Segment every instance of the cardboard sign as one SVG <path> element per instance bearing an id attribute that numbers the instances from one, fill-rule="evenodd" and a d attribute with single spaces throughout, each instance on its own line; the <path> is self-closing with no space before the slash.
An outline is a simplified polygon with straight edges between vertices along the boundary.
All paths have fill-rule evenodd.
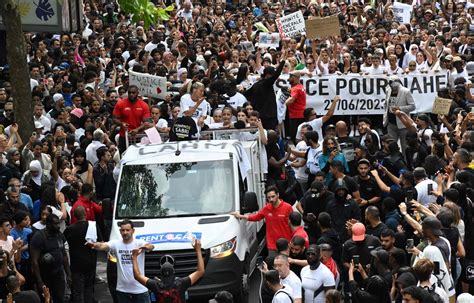
<path id="1" fill-rule="evenodd" d="M 164 99 L 166 95 L 167 91 L 167 81 L 166 77 L 161 77 L 143 73 L 139 73 L 129 70 L 129 81 L 130 85 L 136 85 L 138 88 L 141 95 L 151 97 L 159 98 Z"/>
<path id="2" fill-rule="evenodd" d="M 259 47 L 264 48 L 270 48 L 272 47 L 277 48 L 279 47 L 280 39 L 280 34 L 278 33 L 260 33 L 259 38 Z"/>
<path id="3" fill-rule="evenodd" d="M 305 21 L 306 31 L 307 38 L 311 39 L 318 38 L 322 38 L 334 36 L 340 36 L 340 25 L 338 16 L 328 16 L 330 17 L 318 18 L 313 18 Z"/>
<path id="4" fill-rule="evenodd" d="M 411 15 L 413 8 L 411 5 L 398 2 L 394 2 L 396 3 L 393 3 L 393 12 L 395 20 L 401 23 L 405 24 L 410 23 Z"/>
<path id="5" fill-rule="evenodd" d="M 276 23 L 280 34 L 283 37 L 293 37 L 304 32 L 305 32 L 305 23 L 303 15 L 301 11 L 296 12 L 276 19 Z"/>
<path id="6" fill-rule="evenodd" d="M 447 115 L 449 114 L 449 111 L 453 100 L 444 98 L 436 97 L 433 104 L 432 113 L 436 114 Z"/>

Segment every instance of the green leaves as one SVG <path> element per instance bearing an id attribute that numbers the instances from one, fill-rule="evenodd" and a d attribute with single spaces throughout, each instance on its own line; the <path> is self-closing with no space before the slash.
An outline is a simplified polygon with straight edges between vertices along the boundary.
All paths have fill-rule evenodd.
<path id="1" fill-rule="evenodd" d="M 164 8 L 160 7 L 156 7 L 150 0 L 119 0 L 120 9 L 124 12 L 132 15 L 132 21 L 134 22 L 143 21 L 146 29 L 155 24 L 159 21 L 166 21 L 170 19 L 169 13 L 175 9 L 174 4 Z"/>

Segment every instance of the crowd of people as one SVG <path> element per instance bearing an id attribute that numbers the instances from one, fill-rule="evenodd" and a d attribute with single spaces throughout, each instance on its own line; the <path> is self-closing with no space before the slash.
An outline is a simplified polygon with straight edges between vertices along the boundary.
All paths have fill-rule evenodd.
<path id="1" fill-rule="evenodd" d="M 114 0 L 84 0 L 85 27 L 76 33 L 25 33 L 32 96 L 34 131 L 29 138 L 21 138 L 14 113 L 17 102 L 13 99 L 9 65 L 0 68 L 0 203 L 0 299 L 27 302 L 93 302 L 97 250 L 123 252 L 125 283 L 117 283 L 116 302 L 149 302 L 148 290 L 159 295 L 163 285 L 143 276 L 143 252 L 153 249 L 152 245 L 133 240 L 133 221 L 121 222 L 122 239 L 107 242 L 110 230 L 121 155 L 136 137 L 143 145 L 151 142 L 143 132 L 154 128 L 169 140 L 197 139 L 204 130 L 255 128 L 256 133 L 244 132 L 238 140 L 259 140 L 264 147 L 262 154 L 267 185 L 267 206 L 254 215 L 233 214 L 236 218 L 252 221 L 266 219 L 269 257 L 261 268 L 265 282 L 260 295 L 262 302 L 433 302 L 474 302 L 474 265 L 473 205 L 474 197 L 474 106 L 472 70 L 474 56 L 474 4 L 466 0 L 404 1 L 413 6 L 410 23 L 401 23 L 391 1 L 264 1 L 231 1 L 217 0 L 153 1 L 157 6 L 175 5 L 168 19 L 145 29 L 143 21 L 133 22 Z M 383 76 L 387 81 L 384 115 L 338 115 L 339 96 L 333 96 L 324 113 L 309 106 L 302 78 L 362 76 Z M 276 19 L 300 10 L 305 18 L 339 16 L 340 36 L 309 39 L 303 33 L 290 37 L 282 37 L 278 47 L 265 48 L 258 45 L 260 33 L 279 31 Z M 418 113 L 412 92 L 402 84 L 404 75 L 431 73 L 446 76 L 446 85 L 436 92 L 439 97 L 452 99 L 449 115 Z M 129 71 L 167 77 L 167 92 L 162 99 L 143 95 L 137 86 L 129 84 Z M 179 293 L 183 302 L 185 290 L 203 275 L 202 263 L 194 274 L 180 280 Z M 231 293 L 221 292 L 214 297 L 217 302 L 232 302 Z M 275 89 L 275 83 L 281 76 L 288 80 L 288 87 Z M 199 256 L 200 242 L 193 243 Z M 133 242 L 134 250 L 122 247 Z"/>

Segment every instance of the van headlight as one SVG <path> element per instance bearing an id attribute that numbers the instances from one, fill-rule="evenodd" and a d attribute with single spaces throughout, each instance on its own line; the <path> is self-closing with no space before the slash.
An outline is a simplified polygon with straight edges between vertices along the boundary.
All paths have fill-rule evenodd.
<path id="1" fill-rule="evenodd" d="M 234 253 L 236 245 L 236 237 L 234 237 L 234 238 L 230 240 L 210 248 L 210 257 L 218 259 L 219 258 L 223 258 L 229 256 Z"/>

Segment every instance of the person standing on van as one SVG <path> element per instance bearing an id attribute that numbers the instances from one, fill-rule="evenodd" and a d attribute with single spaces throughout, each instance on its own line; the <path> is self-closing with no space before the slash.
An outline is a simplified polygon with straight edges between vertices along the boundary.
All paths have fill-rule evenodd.
<path id="1" fill-rule="evenodd" d="M 251 221 L 258 221 L 265 219 L 267 227 L 266 230 L 266 235 L 267 247 L 269 252 L 269 256 L 274 256 L 277 254 L 276 247 L 276 241 L 281 238 L 284 238 L 290 241 L 292 237 L 292 233 L 288 222 L 289 216 L 293 211 L 292 206 L 279 198 L 279 191 L 277 187 L 272 185 L 267 187 L 265 191 L 267 202 L 266 206 L 259 211 L 258 213 L 250 215 L 241 215 L 238 211 L 230 213 L 236 218 Z"/>
<path id="2" fill-rule="evenodd" d="M 132 221 L 125 219 L 119 223 L 122 240 L 114 240 L 107 242 L 88 243 L 88 246 L 96 250 L 111 252 L 117 259 L 117 299 L 118 303 L 150 303 L 150 297 L 147 288 L 134 279 L 133 273 L 132 256 L 132 249 L 139 248 L 148 252 L 153 250 L 154 246 L 140 239 L 135 239 L 134 236 L 135 229 Z M 141 271 L 144 272 L 144 268 L 145 254 L 138 256 L 138 263 Z"/>
<path id="3" fill-rule="evenodd" d="M 121 154 L 125 151 L 126 147 L 125 134 L 128 128 L 131 136 L 134 136 L 146 128 L 143 122 L 145 118 L 150 118 L 151 116 L 148 104 L 138 97 L 139 92 L 137 85 L 130 85 L 128 89 L 128 97 L 120 100 L 116 104 L 113 111 L 113 120 L 116 125 L 120 125 L 119 144 L 119 150 Z"/>

